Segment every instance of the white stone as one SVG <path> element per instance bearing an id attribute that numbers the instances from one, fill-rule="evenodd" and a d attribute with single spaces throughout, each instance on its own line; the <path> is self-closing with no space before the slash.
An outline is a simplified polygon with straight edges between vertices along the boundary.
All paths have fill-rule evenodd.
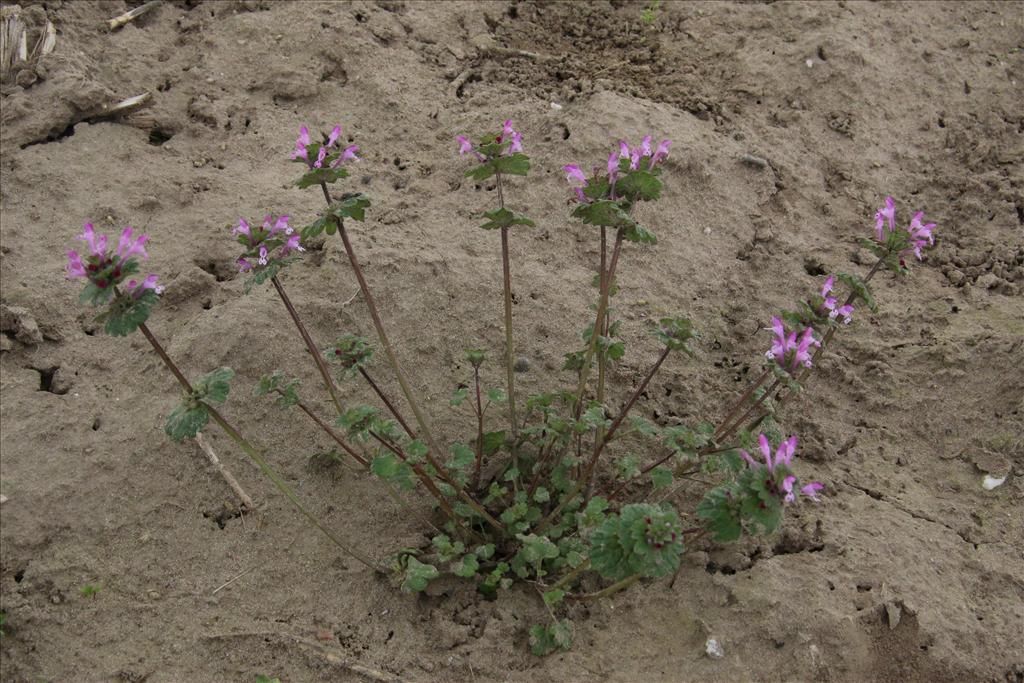
<path id="1" fill-rule="evenodd" d="M 724 657 L 725 653 L 723 648 L 719 641 L 714 638 L 708 638 L 705 647 L 706 654 L 713 659 L 720 659 Z"/>
<path id="2" fill-rule="evenodd" d="M 982 485 L 985 490 L 992 490 L 997 487 L 1001 485 L 1006 481 L 1007 477 L 1005 476 L 998 478 L 991 475 L 986 475 L 983 480 Z"/>

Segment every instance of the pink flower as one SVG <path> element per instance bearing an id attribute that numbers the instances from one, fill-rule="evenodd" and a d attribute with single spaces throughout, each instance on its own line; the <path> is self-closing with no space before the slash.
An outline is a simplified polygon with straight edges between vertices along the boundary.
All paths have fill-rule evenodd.
<path id="1" fill-rule="evenodd" d="M 83 229 L 83 233 L 79 237 L 80 240 L 85 242 L 89 247 L 91 253 L 95 256 L 100 256 L 105 254 L 107 239 L 107 235 L 100 235 L 97 237 L 94 232 L 92 223 L 85 223 Z"/>
<path id="2" fill-rule="evenodd" d="M 820 343 L 813 337 L 813 329 L 808 326 L 804 331 L 799 343 L 795 346 L 794 365 L 801 364 L 808 368 L 812 367 L 812 358 L 809 350 L 811 346 L 820 347 Z"/>
<path id="3" fill-rule="evenodd" d="M 651 149 L 652 136 L 648 135 L 643 138 L 641 146 L 642 156 L 649 157 L 647 156 L 652 156 L 652 147 Z"/>
<path id="4" fill-rule="evenodd" d="M 764 434 L 760 434 L 758 438 L 760 449 L 765 462 L 763 465 L 755 460 L 744 450 L 740 449 L 740 455 L 747 463 L 749 467 L 755 470 L 766 468 L 769 473 L 774 474 L 777 468 L 782 467 L 789 469 L 792 463 L 798 441 L 796 436 L 792 436 L 779 444 L 773 460 L 770 443 Z M 788 473 L 781 482 L 780 490 L 774 488 L 775 484 L 771 483 L 772 490 L 779 494 L 783 494 L 783 504 L 793 503 L 797 498 L 793 489 L 798 477 Z M 824 488 L 823 484 L 815 482 L 806 485 L 800 489 L 800 492 L 818 502 L 817 492 Z"/>
<path id="5" fill-rule="evenodd" d="M 327 142 L 326 147 L 330 148 L 333 147 L 340 137 L 342 132 L 342 129 L 340 125 L 335 125 L 330 134 Z"/>
<path id="6" fill-rule="evenodd" d="M 917 212 L 912 219 L 908 229 L 914 253 L 919 260 L 923 260 L 921 249 L 925 244 L 934 245 L 934 239 L 932 232 L 936 225 L 935 223 L 922 224 L 922 220 L 925 212 Z"/>
<path id="7" fill-rule="evenodd" d="M 346 162 L 351 161 L 360 161 L 356 154 L 359 149 L 358 145 L 351 145 L 346 148 L 338 158 L 331 166 L 332 168 L 336 168 Z"/>
<path id="8" fill-rule="evenodd" d="M 154 274 L 150 274 L 140 283 L 133 279 L 128 282 L 126 286 L 127 291 L 133 298 L 138 299 L 148 290 L 152 290 L 159 295 L 164 291 L 164 287 L 156 284 L 158 276 Z"/>
<path id="9" fill-rule="evenodd" d="M 243 257 L 241 257 L 236 260 L 236 264 L 239 266 L 240 272 L 245 272 L 251 270 L 253 266 L 248 260 Z"/>
<path id="10" fill-rule="evenodd" d="M 148 255 L 143 246 L 149 237 L 144 234 L 139 236 L 136 240 L 132 241 L 132 227 L 126 227 L 122 232 L 115 254 L 120 258 L 122 262 L 127 260 L 136 254 L 141 255 L 143 260 L 148 260 Z"/>
<path id="11" fill-rule="evenodd" d="M 263 229 L 268 232 L 268 238 L 273 236 L 282 231 L 287 235 L 292 235 L 293 229 L 288 225 L 289 215 L 281 215 L 276 220 L 270 215 L 266 215 L 263 224 Z"/>
<path id="12" fill-rule="evenodd" d="M 838 300 L 833 296 L 829 296 L 832 291 L 835 278 L 830 275 L 825 282 L 821 291 L 821 296 L 824 297 L 823 305 L 829 312 L 829 319 L 835 319 L 841 316 L 844 324 L 849 324 L 852 319 L 853 306 L 849 304 L 838 306 Z"/>
<path id="13" fill-rule="evenodd" d="M 884 241 L 884 234 L 883 229 L 886 223 L 888 224 L 888 229 L 891 233 L 895 228 L 895 209 L 894 200 L 891 196 L 887 196 L 885 202 L 885 206 L 877 211 L 875 216 L 876 224 L 875 228 L 877 235 L 879 241 Z"/>
<path id="14" fill-rule="evenodd" d="M 612 152 L 609 157 L 607 165 L 607 170 L 609 181 L 613 182 L 617 179 L 618 173 L 618 162 L 619 156 L 614 152 Z"/>
<path id="15" fill-rule="evenodd" d="M 651 158 L 649 168 L 653 168 L 658 162 L 669 156 L 669 148 L 672 143 L 670 140 L 666 139 L 661 141 Z"/>
<path id="16" fill-rule="evenodd" d="M 811 346 L 820 346 L 820 342 L 814 338 L 813 329 L 809 327 L 804 330 L 798 341 L 798 335 L 796 331 L 787 332 L 781 319 L 773 316 L 771 328 L 775 335 L 770 349 L 764 354 L 767 358 L 776 362 L 784 369 L 793 374 L 799 364 L 809 368 L 812 366 L 812 357 L 810 351 Z"/>
<path id="17" fill-rule="evenodd" d="M 579 167 L 575 165 L 567 165 L 562 168 L 566 173 L 566 177 L 568 181 L 576 180 L 584 186 L 588 183 L 585 175 Z"/>
<path id="18" fill-rule="evenodd" d="M 315 168 L 321 168 L 326 157 L 328 153 L 328 146 L 322 146 L 318 152 L 317 159 L 312 166 Z"/>
<path id="19" fill-rule="evenodd" d="M 259 256 L 257 260 L 259 264 L 264 266 L 268 264 L 269 258 L 268 250 L 266 246 L 260 246 L 259 251 Z"/>
<path id="20" fill-rule="evenodd" d="M 232 235 L 244 235 L 251 238 L 252 233 L 249 225 L 244 218 L 240 218 L 238 226 L 232 230 Z"/>
<path id="21" fill-rule="evenodd" d="M 462 135 L 457 135 L 456 139 L 460 146 L 459 153 L 461 155 L 465 155 L 466 153 L 474 151 L 474 148 L 472 144 L 466 137 Z"/>
<path id="22" fill-rule="evenodd" d="M 78 253 L 73 250 L 67 251 L 68 261 L 66 268 L 66 279 L 71 279 L 79 277 L 86 277 L 87 274 L 83 263 Z"/>
<path id="23" fill-rule="evenodd" d="M 512 142 L 509 148 L 508 152 L 511 154 L 521 152 L 523 151 L 522 142 L 522 137 L 521 133 L 514 131 L 512 134 Z"/>
<path id="24" fill-rule="evenodd" d="M 281 247 L 280 252 L 280 256 L 284 256 L 293 251 L 302 252 L 306 250 L 300 245 L 301 237 L 299 234 L 292 234 Z"/>
<path id="25" fill-rule="evenodd" d="M 306 148 L 310 143 L 309 129 L 304 125 L 300 127 L 300 134 L 296 141 L 295 149 L 291 156 L 292 159 L 296 159 L 300 158 L 305 159 L 308 163 L 308 153 Z"/>

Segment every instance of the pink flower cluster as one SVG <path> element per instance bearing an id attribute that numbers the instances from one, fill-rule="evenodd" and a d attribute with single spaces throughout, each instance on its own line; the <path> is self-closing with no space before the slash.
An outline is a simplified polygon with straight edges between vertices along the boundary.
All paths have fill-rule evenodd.
<path id="1" fill-rule="evenodd" d="M 267 214 L 261 227 L 252 227 L 244 218 L 240 218 L 238 226 L 233 229 L 232 233 L 247 250 L 246 254 L 236 260 L 241 272 L 246 272 L 258 266 L 265 266 L 273 259 L 280 259 L 292 252 L 301 252 L 306 250 L 301 246 L 301 236 L 288 225 L 289 216 L 283 215 L 277 217 Z M 248 259 L 256 259 L 254 263 Z"/>
<path id="2" fill-rule="evenodd" d="M 496 136 L 495 142 L 500 144 L 507 140 L 511 141 L 509 147 L 505 149 L 504 154 L 508 155 L 523 152 L 522 139 L 522 134 L 514 129 L 512 123 L 511 119 L 506 119 L 503 123 L 502 132 Z M 464 155 L 468 153 L 474 154 L 480 162 L 487 161 L 487 157 L 477 149 L 469 139 L 462 135 L 457 135 L 456 140 L 459 144 L 459 154 Z"/>
<path id="3" fill-rule="evenodd" d="M 781 442 L 776 451 L 773 460 L 770 443 L 764 434 L 759 434 L 759 441 L 760 449 L 765 461 L 764 465 L 754 460 L 746 450 L 740 450 L 740 454 L 752 469 L 757 470 L 763 467 L 770 473 L 774 473 L 778 466 L 790 467 L 797 444 L 797 437 L 793 436 Z M 781 493 L 784 494 L 783 502 L 788 504 L 796 501 L 796 493 L 793 488 L 797 478 L 790 474 L 785 477 L 781 485 Z M 817 502 L 821 502 L 817 494 L 824 487 L 823 483 L 813 482 L 802 487 L 799 492 Z"/>
<path id="4" fill-rule="evenodd" d="M 337 144 L 342 134 L 342 129 L 340 125 L 334 126 L 326 143 L 320 146 L 315 160 L 310 158 L 308 147 L 311 143 L 308 127 L 303 124 L 300 128 L 300 134 L 296 141 L 295 148 L 291 156 L 292 160 L 303 159 L 311 169 L 318 169 L 323 167 L 325 161 Z M 330 164 L 330 168 L 335 168 L 350 160 L 358 160 L 356 153 L 360 148 L 356 145 L 351 145 L 343 150 L 339 156 Z"/>
<path id="5" fill-rule="evenodd" d="M 934 238 L 932 231 L 936 227 L 935 223 L 923 224 L 924 211 L 920 211 L 915 213 L 907 229 L 909 236 L 910 247 L 900 252 L 901 258 L 912 251 L 919 260 L 923 259 L 921 248 L 927 245 L 934 245 Z M 884 243 L 886 227 L 889 233 L 896 231 L 895 214 L 895 200 L 891 197 L 886 197 L 885 206 L 877 211 L 875 217 L 876 223 L 875 228 L 878 241 Z"/>
<path id="6" fill-rule="evenodd" d="M 800 336 L 796 331 L 787 331 L 782 320 L 773 316 L 771 328 L 775 335 L 770 350 L 765 354 L 768 359 L 774 360 L 784 369 L 791 373 L 795 372 L 798 366 L 803 365 L 809 369 L 812 365 L 811 347 L 820 347 L 820 342 L 814 338 L 813 328 L 807 327 Z"/>
<path id="7" fill-rule="evenodd" d="M 849 304 L 838 306 L 838 301 L 836 297 L 829 295 L 832 294 L 835 277 L 830 275 L 825 282 L 821 291 L 821 295 L 824 299 L 823 304 L 824 308 L 828 311 L 829 318 L 833 320 L 841 316 L 844 324 L 849 324 L 852 320 L 852 314 L 854 307 Z"/>
<path id="8" fill-rule="evenodd" d="M 118 285 L 130 274 L 126 264 L 138 255 L 143 261 L 149 258 L 144 246 L 149 236 L 144 234 L 133 238 L 133 228 L 125 227 L 122 232 L 116 248 L 113 252 L 107 252 L 108 236 L 103 234 L 96 234 L 92 223 L 86 223 L 78 239 L 84 242 L 88 248 L 88 253 L 83 256 L 73 249 L 67 252 L 68 261 L 66 271 L 68 279 L 85 278 L 102 290 Z M 140 282 L 133 280 L 128 281 L 126 288 L 131 295 L 137 298 L 147 290 L 152 289 L 158 294 L 163 291 L 163 287 L 156 284 L 157 276 L 151 274 Z"/>
<path id="9" fill-rule="evenodd" d="M 643 138 L 639 146 L 631 148 L 625 140 L 619 140 L 618 148 L 609 155 L 606 167 L 607 178 L 612 185 L 612 193 L 614 197 L 614 185 L 620 174 L 619 168 L 621 159 L 629 159 L 629 170 L 652 170 L 659 162 L 668 157 L 671 140 L 666 139 L 661 141 L 656 149 L 652 149 L 652 136 L 648 135 Z M 570 164 L 562 167 L 567 179 L 570 183 L 580 183 L 571 187 L 577 201 L 581 203 L 590 203 L 583 190 L 589 183 L 588 179 L 579 166 Z M 599 169 L 594 169 L 593 175 L 597 175 Z"/>

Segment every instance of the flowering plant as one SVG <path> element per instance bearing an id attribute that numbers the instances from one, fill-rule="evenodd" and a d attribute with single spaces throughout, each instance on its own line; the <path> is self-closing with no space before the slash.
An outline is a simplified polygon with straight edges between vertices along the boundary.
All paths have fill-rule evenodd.
<path id="1" fill-rule="evenodd" d="M 219 367 L 191 383 L 145 324 L 162 291 L 155 274 L 136 280 L 148 237 L 125 227 L 115 250 L 87 224 L 81 237 L 89 253 L 68 252 L 67 277 L 87 280 L 80 300 L 102 308 L 107 332 L 118 337 L 139 330 L 183 388 L 183 399 L 167 419 L 166 432 L 177 441 L 195 437 L 212 420 L 250 457 L 308 521 L 348 555 L 377 572 L 392 572 L 404 592 L 420 592 L 444 572 L 475 582 L 481 593 L 493 596 L 519 580 L 537 588 L 552 620 L 530 628 L 531 650 L 539 656 L 571 645 L 573 630 L 564 606 L 609 596 L 637 582 L 677 574 L 682 553 L 704 536 L 715 542 L 730 542 L 745 533 L 771 533 L 781 525 L 785 509 L 803 497 L 819 503 L 823 483 L 802 483 L 794 468 L 798 437 L 783 436 L 781 407 L 797 394 L 837 330 L 853 322 L 856 301 L 877 310 L 868 283 L 883 266 L 903 275 L 905 254 L 933 243 L 932 228 L 918 212 L 906 230 L 896 230 L 892 198 L 877 214 L 876 239 L 866 243 L 879 259 L 864 279 L 842 273 L 828 277 L 818 293 L 771 318 L 772 339 L 759 378 L 715 421 L 686 426 L 657 424 L 634 414 L 636 404 L 669 358 L 694 357 L 698 334 L 688 317 L 664 317 L 650 330 L 662 349 L 620 405 L 610 396 L 608 367 L 627 353 L 612 305 L 620 262 L 634 249 L 656 245 L 656 236 L 633 215 L 636 203 L 660 200 L 671 141 L 645 137 L 636 147 L 623 140 L 589 175 L 575 164 L 564 165 L 573 204 L 571 216 L 598 229 L 599 257 L 593 283 L 598 291 L 593 315 L 581 332 L 582 348 L 565 355 L 570 387 L 520 398 L 515 388 L 510 243 L 512 229 L 533 227 L 535 221 L 505 205 L 513 178 L 526 178 L 531 168 L 522 133 L 507 119 L 499 130 L 474 139 L 457 135 L 458 154 L 475 162 L 465 176 L 495 185 L 498 206 L 482 211 L 483 228 L 501 235 L 505 388 L 484 387 L 485 348 L 465 351 L 472 375 L 454 391 L 449 405 L 468 412 L 474 431 L 464 440 L 434 435 L 424 405 L 397 358 L 350 237 L 348 219 L 361 223 L 372 201 L 360 192 L 333 194 L 331 186 L 347 177 L 347 164 L 358 161 L 356 144 L 342 148 L 340 125 L 316 142 L 303 125 L 291 156 L 305 168 L 295 185 L 300 188 L 319 186 L 327 208 L 299 232 L 291 227 L 289 215 L 267 215 L 259 226 L 240 219 L 232 233 L 243 250 L 236 263 L 250 277 L 245 290 L 270 281 L 315 366 L 336 414 L 327 417 L 300 395 L 301 383 L 278 370 L 261 377 L 253 395 L 272 398 L 284 410 L 299 410 L 361 468 L 373 473 L 398 506 L 405 504 L 396 490 L 421 488 L 435 503 L 433 518 L 421 521 L 436 532 L 427 544 L 374 559 L 328 528 L 277 474 L 268 459 L 221 414 L 235 373 Z M 376 344 L 344 331 L 330 347 L 316 344 L 281 282 L 285 265 L 302 257 L 304 241 L 321 234 L 339 235 L 376 332 Z M 700 472 L 719 478 L 694 507 L 673 503 L 674 482 Z M 376 396 L 375 405 L 344 405 L 336 382 L 364 380 Z M 374 376 L 377 349 L 397 382 L 404 400 L 388 395 Z M 836 282 L 850 291 L 841 305 Z"/>

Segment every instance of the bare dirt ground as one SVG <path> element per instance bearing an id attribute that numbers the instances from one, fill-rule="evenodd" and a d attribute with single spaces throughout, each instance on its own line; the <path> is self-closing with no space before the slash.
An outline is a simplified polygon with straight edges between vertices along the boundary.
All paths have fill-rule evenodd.
<path id="1" fill-rule="evenodd" d="M 5 86 L 2 97 L 2 431 L 0 595 L 6 619 L 0 650 L 3 681 L 253 681 L 261 672 L 284 680 L 533 681 L 1024 681 L 1024 142 L 1024 3 L 664 3 L 645 24 L 642 4 L 622 2 L 169 2 L 113 34 L 102 23 L 136 3 L 51 1 L 35 4 L 58 28 L 57 46 L 28 87 Z M 937 223 L 937 245 L 903 282 L 885 274 L 874 281 L 879 314 L 862 313 L 830 349 L 804 396 L 783 416 L 786 430 L 801 436 L 801 473 L 826 484 L 823 504 L 795 508 L 778 534 L 726 547 L 692 547 L 673 590 L 662 580 L 572 613 L 578 632 L 573 650 L 540 660 L 528 654 L 526 629 L 546 614 L 535 594 L 518 588 L 489 603 L 462 585 L 412 597 L 337 556 L 221 435 L 210 430 L 208 440 L 264 509 L 240 518 L 231 493 L 192 444 L 176 445 L 163 434 L 163 419 L 178 399 L 178 388 L 141 337 L 106 338 L 76 301 L 79 286 L 62 280 L 65 251 L 88 219 L 111 233 L 127 223 L 151 233 L 150 265 L 169 285 L 150 325 L 192 377 L 223 364 L 238 372 L 227 410 L 331 526 L 374 556 L 422 543 L 425 531 L 362 473 L 311 468 L 307 457 L 328 445 L 298 417 L 249 397 L 255 379 L 277 367 L 318 385 L 272 290 L 243 295 L 228 230 L 239 218 L 287 212 L 302 226 L 321 209 L 316 193 L 294 189 L 288 156 L 299 124 L 342 125 L 365 155 L 351 184 L 375 200 L 355 239 L 389 328 L 440 433 L 453 440 L 472 428 L 446 404 L 450 390 L 467 376 L 460 349 L 473 344 L 502 349 L 500 262 L 495 234 L 478 230 L 475 213 L 494 205 L 494 187 L 465 181 L 452 136 L 491 129 L 508 116 L 520 126 L 535 170 L 505 191 L 539 223 L 512 239 L 517 340 L 531 368 L 519 376 L 525 392 L 569 382 L 560 361 L 585 324 L 598 248 L 593 230 L 568 218 L 562 163 L 597 164 L 618 138 L 671 137 L 665 197 L 642 216 L 660 238 L 658 246 L 625 251 L 619 277 L 629 353 L 615 371 L 620 400 L 656 353 L 646 322 L 663 314 L 688 314 L 703 333 L 696 360 L 669 363 L 638 409 L 658 420 L 715 418 L 746 383 L 768 342 L 761 328 L 773 312 L 819 286 L 825 272 L 866 272 L 870 257 L 854 240 L 871 232 L 875 208 L 891 193 L 903 223 L 919 208 Z M 333 238 L 283 276 L 317 340 L 372 331 L 350 268 Z M 155 96 L 147 118 L 87 121 L 101 106 L 148 90 Z M 703 654 L 709 635 L 723 642 L 724 659 Z M 1009 478 L 994 491 L 981 488 L 985 472 Z M 351 402 L 371 400 L 363 386 L 345 385 Z M 697 486 L 678 497 L 684 513 L 696 502 Z M 740 162 L 744 153 L 767 159 L 765 169 Z"/>

